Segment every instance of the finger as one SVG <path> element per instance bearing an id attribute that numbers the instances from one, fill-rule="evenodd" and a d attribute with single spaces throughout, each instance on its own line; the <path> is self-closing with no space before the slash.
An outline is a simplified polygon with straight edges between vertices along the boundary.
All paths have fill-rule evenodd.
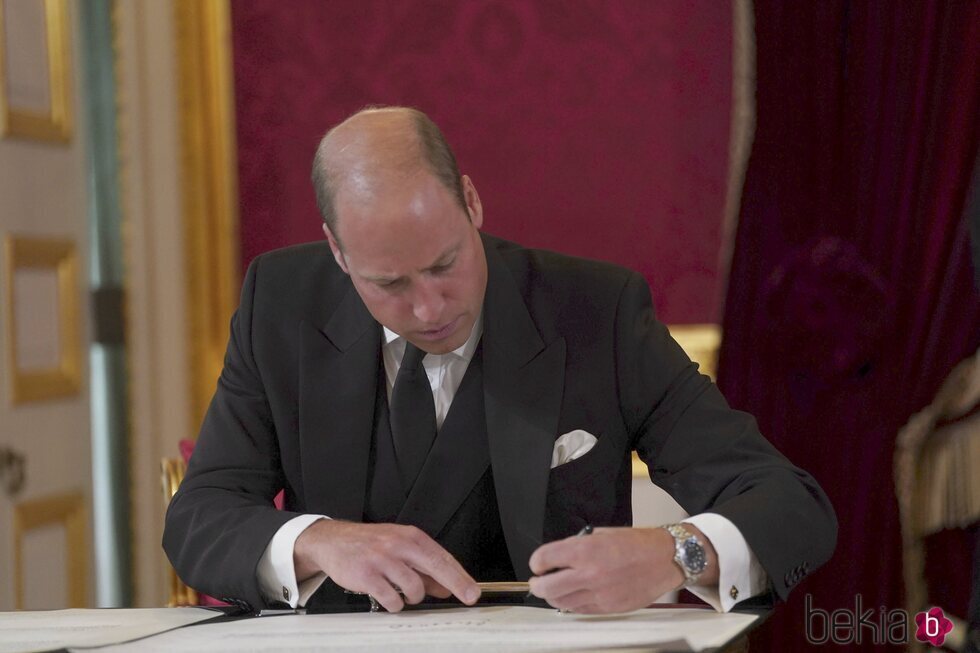
<path id="1" fill-rule="evenodd" d="M 389 612 L 400 612 L 404 606 L 404 602 L 401 596 L 384 577 L 378 575 L 373 577 L 370 581 L 366 583 L 361 591 L 365 591 Z"/>
<path id="2" fill-rule="evenodd" d="M 424 585 L 419 573 L 399 561 L 393 561 L 389 566 L 385 568 L 384 575 L 392 585 L 400 589 L 405 601 L 410 604 L 419 604 L 424 598 L 426 593 Z"/>
<path id="3" fill-rule="evenodd" d="M 572 569 L 566 569 L 550 573 L 544 576 L 534 576 L 529 581 L 529 589 L 534 595 L 549 601 L 554 598 L 558 598 L 581 590 L 588 589 L 587 579 L 581 571 Z"/>
<path id="4" fill-rule="evenodd" d="M 542 575 L 556 568 L 552 561 L 555 557 L 554 551 L 557 547 L 557 542 L 547 543 L 536 548 L 529 559 L 529 567 L 532 573 L 536 575 Z"/>
<path id="5" fill-rule="evenodd" d="M 541 575 L 553 570 L 574 566 L 580 559 L 582 546 L 588 538 L 572 537 L 542 545 L 536 549 L 529 560 L 529 566 L 533 574 Z"/>
<path id="6" fill-rule="evenodd" d="M 451 596 L 452 592 L 427 575 L 419 573 L 425 588 L 425 592 L 427 595 L 445 599 Z"/>
<path id="7" fill-rule="evenodd" d="M 416 546 L 408 548 L 405 553 L 406 562 L 415 569 L 429 576 L 440 585 L 446 588 L 462 602 L 471 605 L 479 599 L 480 589 L 474 580 L 456 560 L 442 547 L 423 532 L 419 531 L 414 540 Z"/>
<path id="8" fill-rule="evenodd" d="M 594 603 L 587 603 L 582 605 L 565 609 L 567 612 L 578 614 L 605 614 L 611 611 L 602 609 L 601 607 Z"/>
<path id="9" fill-rule="evenodd" d="M 596 598 L 593 592 L 583 589 L 567 594 L 547 599 L 547 602 L 554 607 L 559 609 L 576 611 L 581 606 L 587 605 L 595 602 Z"/>

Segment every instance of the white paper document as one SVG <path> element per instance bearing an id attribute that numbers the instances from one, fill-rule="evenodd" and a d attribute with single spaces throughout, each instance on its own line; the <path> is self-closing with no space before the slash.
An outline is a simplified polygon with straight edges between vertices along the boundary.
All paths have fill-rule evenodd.
<path id="1" fill-rule="evenodd" d="M 201 608 L 155 609 L 101 609 L 97 610 L 75 609 L 36 611 L 0 612 L 0 653 L 17 653 L 85 646 L 97 646 L 126 641 L 162 632 L 218 616 L 218 612 Z"/>
<path id="2" fill-rule="evenodd" d="M 141 641 L 100 649 L 116 653 L 137 652 L 192 652 L 307 651 L 379 651 L 439 653 L 443 651 L 583 651 L 622 647 L 655 649 L 658 644 L 671 643 L 671 650 L 699 650 L 724 644 L 754 622 L 758 616 L 732 613 L 723 614 L 701 609 L 648 609 L 626 614 L 597 616 L 561 614 L 554 610 L 534 607 L 487 606 L 483 607 L 383 613 L 273 616 L 202 625 L 173 631 Z"/>

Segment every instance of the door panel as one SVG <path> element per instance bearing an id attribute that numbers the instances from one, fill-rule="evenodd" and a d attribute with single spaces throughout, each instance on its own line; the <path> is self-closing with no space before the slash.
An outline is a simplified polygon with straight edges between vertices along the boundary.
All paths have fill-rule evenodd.
<path id="1" fill-rule="evenodd" d="M 75 130 L 65 142 L 28 135 L 0 137 L 0 239 L 9 244 L 0 251 L 0 427 L 0 464 L 10 450 L 23 458 L 23 481 L 17 492 L 10 492 L 8 473 L 0 474 L 0 610 L 92 605 L 91 450 L 87 354 L 90 330 L 87 296 L 88 200 L 85 154 L 82 135 Z M 70 49 L 78 43 L 72 3 L 66 3 Z M 79 106 L 79 85 L 72 81 L 70 111 Z M 65 247 L 75 252 L 74 264 L 64 263 Z M 70 69 L 78 56 L 64 58 Z M 78 80 L 81 71 L 76 68 L 69 79 Z M 13 242 L 32 245 L 18 251 Z"/>

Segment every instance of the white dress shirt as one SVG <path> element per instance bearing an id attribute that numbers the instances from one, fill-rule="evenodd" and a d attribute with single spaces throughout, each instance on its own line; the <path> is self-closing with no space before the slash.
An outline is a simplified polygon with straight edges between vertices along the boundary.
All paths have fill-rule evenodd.
<path id="1" fill-rule="evenodd" d="M 766 589 L 768 578 L 740 532 L 727 518 L 710 512 L 683 519 L 700 529 L 714 546 L 718 556 L 720 579 L 718 586 L 687 588 L 720 612 L 727 612 L 738 601 L 760 593 Z M 316 520 L 330 518 L 324 515 L 306 514 L 294 518 L 282 526 L 271 539 L 258 564 L 257 573 L 260 589 L 267 600 L 286 602 L 293 608 L 302 607 L 326 579 L 326 574 L 320 573 L 301 583 L 297 583 L 293 559 L 294 546 L 299 535 Z M 437 428 L 441 428 L 454 397 L 482 335 L 482 314 L 475 323 L 469 338 L 460 348 L 446 354 L 425 356 L 423 362 L 433 393 L 436 414 Z M 405 348 L 405 339 L 384 327 L 382 351 L 386 375 L 386 388 L 389 400 Z"/>

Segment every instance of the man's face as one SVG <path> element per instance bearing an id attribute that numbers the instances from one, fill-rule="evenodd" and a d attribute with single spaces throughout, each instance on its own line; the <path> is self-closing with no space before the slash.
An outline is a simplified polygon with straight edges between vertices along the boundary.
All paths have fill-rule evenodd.
<path id="1" fill-rule="evenodd" d="M 469 215 L 460 207 L 453 194 L 428 172 L 422 172 L 384 184 L 381 191 L 367 196 L 341 188 L 336 197 L 337 234 L 343 250 L 328 229 L 324 229 L 337 262 L 350 276 L 355 288 L 373 317 L 380 323 L 429 353 L 440 354 L 452 351 L 465 343 L 481 310 L 486 287 L 487 271 L 485 255 L 478 230 L 482 223 L 482 207 L 475 189 L 468 177 L 462 177 Z"/>

